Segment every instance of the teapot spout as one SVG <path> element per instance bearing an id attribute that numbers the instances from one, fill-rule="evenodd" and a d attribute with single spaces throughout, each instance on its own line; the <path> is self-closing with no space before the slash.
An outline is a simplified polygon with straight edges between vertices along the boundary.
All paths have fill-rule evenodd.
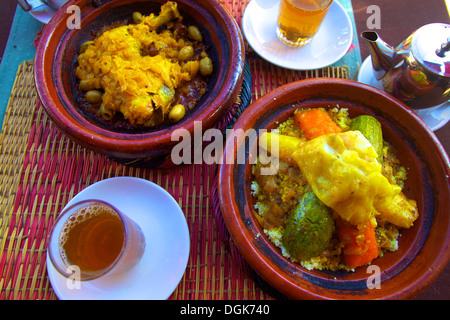
<path id="1" fill-rule="evenodd" d="M 379 36 L 376 31 L 365 31 L 361 33 L 361 37 L 365 40 L 368 45 L 370 50 L 374 74 L 377 80 L 382 79 L 387 72 L 391 69 L 394 63 L 394 59 L 396 54 L 396 50 L 391 46 L 382 40 Z"/>

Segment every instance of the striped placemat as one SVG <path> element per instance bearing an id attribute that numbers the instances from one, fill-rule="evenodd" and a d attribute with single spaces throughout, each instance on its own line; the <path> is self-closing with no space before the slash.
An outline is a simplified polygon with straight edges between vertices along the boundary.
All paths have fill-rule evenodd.
<path id="1" fill-rule="evenodd" d="M 52 123 L 39 103 L 33 80 L 33 61 L 25 61 L 19 67 L 6 111 L 0 138 L 0 299 L 57 299 L 47 276 L 46 261 L 47 236 L 56 216 L 72 197 L 91 184 L 110 177 L 123 176 L 138 177 L 152 181 L 166 189 L 178 202 L 186 216 L 191 238 L 191 250 L 185 274 L 170 298 L 174 300 L 191 299 L 220 299 L 261 300 L 275 297 L 245 263 L 229 237 L 220 215 L 215 197 L 216 165 L 198 164 L 179 166 L 168 169 L 159 169 L 128 167 L 82 147 L 65 137 Z M 244 90 L 223 124 L 230 125 L 250 102 L 281 85 L 304 78 L 325 77 L 348 78 L 348 67 L 331 67 L 310 71 L 293 71 L 277 67 L 260 59 L 247 47 L 247 72 L 251 74 L 250 90 Z M 247 1 L 223 1 L 239 22 Z"/>

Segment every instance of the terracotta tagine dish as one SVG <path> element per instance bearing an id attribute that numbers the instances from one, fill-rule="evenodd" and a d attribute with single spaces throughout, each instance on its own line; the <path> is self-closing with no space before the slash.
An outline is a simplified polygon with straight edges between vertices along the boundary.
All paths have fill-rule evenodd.
<path id="1" fill-rule="evenodd" d="M 450 166 L 448 156 L 430 128 L 408 107 L 384 92 L 367 85 L 348 80 L 334 79 L 311 79 L 288 84 L 278 88 L 255 101 L 243 112 L 233 128 L 246 134 L 245 138 L 228 138 L 225 148 L 223 162 L 220 166 L 218 187 L 222 214 L 232 239 L 247 263 L 271 286 L 287 297 L 295 299 L 403 299 L 415 297 L 434 281 L 449 261 L 450 226 L 448 213 L 450 206 Z M 354 119 L 366 114 L 379 121 L 383 139 L 389 144 L 389 150 L 393 150 L 406 175 L 401 191 L 405 199 L 414 199 L 415 212 L 410 216 L 411 220 L 398 229 L 397 248 L 386 251 L 360 266 L 352 267 L 344 255 L 364 254 L 348 247 L 352 240 L 340 240 L 343 246 L 333 245 L 335 233 L 344 230 L 337 222 L 341 220 L 360 226 L 359 214 L 368 214 L 369 221 L 376 222 L 377 226 L 403 225 L 389 216 L 391 202 L 381 204 L 380 199 L 374 200 L 377 215 L 356 210 L 357 215 L 345 216 L 352 210 L 338 211 L 346 205 L 349 209 L 356 203 L 349 203 L 341 191 L 351 188 L 355 170 L 348 165 L 352 160 L 346 156 L 363 146 L 346 143 L 354 139 L 344 133 L 346 117 Z M 289 150 L 292 138 L 279 139 L 279 172 L 299 181 L 303 194 L 286 221 L 280 213 L 290 200 L 300 196 L 284 191 L 287 184 L 263 176 L 261 168 L 254 168 L 264 153 L 260 147 L 262 137 L 270 141 L 266 133 L 295 136 L 299 131 L 294 126 L 297 121 L 302 124 L 301 133 L 307 135 L 303 120 L 287 121 L 303 111 L 321 109 L 336 120 L 341 114 L 338 110 L 346 109 L 348 113 L 342 119 L 338 133 L 330 133 L 296 144 L 295 150 Z M 328 233 L 327 243 L 315 253 L 308 256 L 323 240 L 305 238 L 303 233 L 298 234 L 308 246 L 293 242 L 291 235 L 309 224 L 320 234 Z M 330 262 L 329 266 L 333 266 L 331 257 L 342 255 L 348 269 L 316 268 L 321 263 Z M 321 201 L 330 205 L 326 219 L 321 207 L 309 198 L 301 198 L 312 190 Z M 277 208 L 264 209 L 264 197 L 274 197 Z M 339 180 L 344 183 L 337 188 L 331 182 L 325 189 L 322 183 Z M 369 192 L 354 188 L 352 192 L 365 192 L 365 197 L 374 197 L 374 189 Z M 307 207 L 314 207 L 316 216 L 299 217 L 309 215 Z M 375 154 L 363 159 L 376 164 Z M 288 165 L 280 161 L 289 162 L 288 153 L 296 161 Z M 326 169 L 329 162 L 335 164 L 334 171 Z M 341 176 L 335 174 L 344 168 L 349 170 Z M 353 138 L 361 139 L 361 127 Z M 343 197 L 339 205 L 332 202 L 338 197 Z M 337 143 L 336 137 L 342 137 L 344 144 Z M 337 163 L 348 161 L 346 168 Z M 389 154 L 384 155 L 384 169 Z M 360 196 L 361 204 L 367 199 Z M 387 189 L 396 187 L 389 183 Z M 322 218 L 318 223 L 319 210 Z M 357 122 L 352 119 L 351 126 Z"/>
<path id="2" fill-rule="evenodd" d="M 71 0 L 59 9 L 42 32 L 35 56 L 35 81 L 39 98 L 46 112 L 60 130 L 71 139 L 84 147 L 107 156 L 121 163 L 134 166 L 159 166 L 170 165 L 170 153 L 177 140 L 172 138 L 172 133 L 178 129 L 186 130 L 188 134 L 193 135 L 195 122 L 201 123 L 203 131 L 215 126 L 239 94 L 244 68 L 244 51 L 243 38 L 237 24 L 226 8 L 217 1 L 202 0 L 198 1 L 180 0 L 175 2 L 135 0 Z M 150 71 L 157 76 L 148 79 Z M 181 104 L 182 110 L 176 113 Z M 162 76 L 169 73 L 169 78 Z M 118 43 L 127 44 L 121 47 Z"/>

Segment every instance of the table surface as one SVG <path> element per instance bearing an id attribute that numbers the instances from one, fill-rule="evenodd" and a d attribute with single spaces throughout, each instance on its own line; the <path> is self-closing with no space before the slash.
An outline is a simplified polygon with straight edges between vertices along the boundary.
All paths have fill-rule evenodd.
<path id="1" fill-rule="evenodd" d="M 380 0 L 375 2 L 380 9 L 380 27 L 377 31 L 386 42 L 393 45 L 397 45 L 417 28 L 428 23 L 437 22 L 450 23 L 449 13 L 444 0 L 432 0 L 428 1 L 418 0 L 399 0 L 395 1 L 385 0 Z M 16 6 L 16 0 L 2 0 L 2 10 L 0 10 L 0 27 L 2 31 L 0 34 L 0 58 L 2 58 L 7 44 L 10 29 L 14 19 L 15 10 L 21 10 L 21 8 Z M 417 299 L 450 299 L 449 285 L 450 283 L 450 267 L 448 266 L 432 285 L 415 298 Z M 374 0 L 352 0 L 357 36 L 363 31 L 369 29 L 368 24 L 371 12 L 367 10 L 368 6 L 375 4 Z M 441 142 L 448 155 L 450 153 L 450 122 L 434 133 Z M 15 73 L 17 69 L 18 65 L 11 68 L 2 68 L 6 74 L 1 74 L 1 78 L 14 79 Z M 360 47 L 362 62 L 369 55 L 368 48 L 364 43 L 360 42 L 362 47 Z M 14 43 L 14 49 L 20 50 L 21 49 Z M 14 69 L 14 73 L 9 71 Z M 0 87 L 4 86 L 4 82 Z"/>

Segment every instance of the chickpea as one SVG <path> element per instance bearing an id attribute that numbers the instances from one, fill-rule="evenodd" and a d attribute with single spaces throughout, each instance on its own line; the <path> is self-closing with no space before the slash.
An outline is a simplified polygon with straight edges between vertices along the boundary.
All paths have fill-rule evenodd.
<path id="1" fill-rule="evenodd" d="M 87 49 L 89 46 L 90 45 L 94 44 L 94 41 L 87 41 L 83 43 L 80 47 L 79 51 L 80 55 L 84 53 Z"/>
<path id="2" fill-rule="evenodd" d="M 102 92 L 98 90 L 90 90 L 86 92 L 86 101 L 92 104 L 97 104 L 101 102 L 102 100 Z"/>
<path id="3" fill-rule="evenodd" d="M 202 42 L 202 35 L 199 30 L 196 26 L 189 26 L 188 29 L 188 36 L 192 39 L 199 42 Z"/>
<path id="4" fill-rule="evenodd" d="M 139 12 L 133 12 L 132 17 L 134 23 L 137 24 L 141 23 L 143 15 Z"/>
<path id="5" fill-rule="evenodd" d="M 88 91 L 92 89 L 92 87 L 90 81 L 86 80 L 81 80 L 79 83 L 79 85 L 80 89 L 84 91 Z"/>
<path id="6" fill-rule="evenodd" d="M 199 68 L 201 75 L 206 76 L 210 75 L 213 71 L 213 66 L 212 61 L 209 57 L 205 57 L 200 60 L 200 64 Z"/>
<path id="7" fill-rule="evenodd" d="M 76 73 L 75 73 L 77 78 L 80 79 L 86 78 L 87 76 L 87 72 L 78 66 L 76 69 Z"/>
<path id="8" fill-rule="evenodd" d="M 183 105 L 179 104 L 177 104 L 170 110 L 169 115 L 169 120 L 173 123 L 180 121 L 184 116 L 185 114 L 185 108 Z"/>
<path id="9" fill-rule="evenodd" d="M 182 61 L 186 61 L 191 59 L 193 57 L 194 51 L 192 46 L 186 46 L 182 48 L 181 48 L 178 54 L 178 60 Z"/>

